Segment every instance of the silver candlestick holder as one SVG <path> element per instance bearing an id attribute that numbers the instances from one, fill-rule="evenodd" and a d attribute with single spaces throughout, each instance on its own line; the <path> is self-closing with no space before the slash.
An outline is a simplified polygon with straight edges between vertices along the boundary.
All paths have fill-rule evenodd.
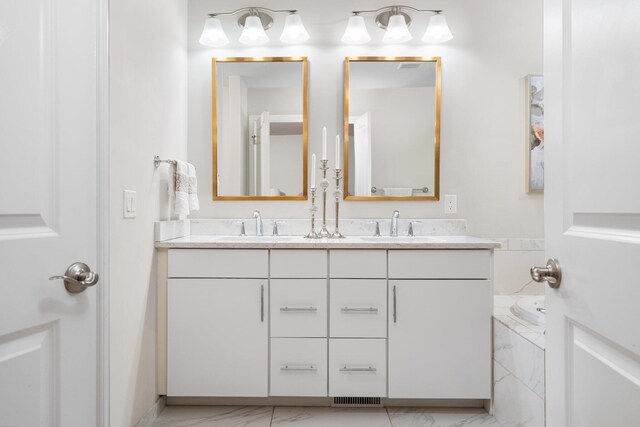
<path id="1" fill-rule="evenodd" d="M 339 212 L 340 200 L 342 197 L 343 193 L 340 186 L 340 182 L 342 178 L 342 169 L 336 167 L 334 176 L 336 183 L 336 188 L 334 192 L 335 202 L 335 231 L 331 234 L 331 238 L 345 238 L 345 236 L 340 233 L 339 228 Z"/>
<path id="2" fill-rule="evenodd" d="M 327 191 L 329 186 L 329 182 L 327 179 L 328 164 L 328 160 L 322 158 L 320 169 L 322 172 L 323 177 L 320 183 L 320 186 L 322 190 L 322 201 L 323 205 L 322 218 L 322 226 L 320 231 L 317 236 L 320 238 L 327 238 L 331 236 L 331 233 L 328 231 L 326 223 L 326 205 Z"/>
<path id="3" fill-rule="evenodd" d="M 304 238 L 315 239 L 319 238 L 319 234 L 315 232 L 315 216 L 318 209 L 315 204 L 316 192 L 317 191 L 316 187 L 310 187 L 311 195 L 311 205 L 310 209 L 311 219 L 311 230 L 308 235 Z"/>

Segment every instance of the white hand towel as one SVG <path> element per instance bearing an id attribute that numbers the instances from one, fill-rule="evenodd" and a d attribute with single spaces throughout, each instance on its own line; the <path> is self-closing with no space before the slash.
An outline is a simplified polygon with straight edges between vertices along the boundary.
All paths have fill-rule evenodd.
<path id="1" fill-rule="evenodd" d="M 389 196 L 398 197 L 396 196 L 408 197 L 412 196 L 412 188 L 384 188 L 384 194 L 385 196 Z"/>
<path id="2" fill-rule="evenodd" d="M 189 206 L 189 211 L 197 211 L 200 209 L 199 204 L 197 193 L 197 180 L 195 167 L 192 164 L 188 163 L 188 176 L 189 184 L 188 188 Z"/>
<path id="3" fill-rule="evenodd" d="M 172 166 L 172 171 L 175 167 L 175 171 L 172 178 L 170 176 L 170 183 L 173 179 L 174 205 L 174 213 L 178 215 L 187 215 L 190 213 L 189 192 L 189 164 L 181 161 L 177 161 L 175 166 Z M 171 191 L 171 183 L 169 186 Z"/>

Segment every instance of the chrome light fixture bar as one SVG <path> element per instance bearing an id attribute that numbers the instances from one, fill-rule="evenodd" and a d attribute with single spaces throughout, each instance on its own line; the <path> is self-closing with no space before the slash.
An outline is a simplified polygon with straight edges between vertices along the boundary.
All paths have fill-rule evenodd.
<path id="1" fill-rule="evenodd" d="M 405 43 L 413 38 L 408 28 L 411 24 L 412 20 L 407 11 L 419 13 L 432 13 L 425 33 L 421 40 L 426 43 L 438 43 L 451 40 L 453 36 L 447 24 L 445 16 L 442 10 L 430 9 L 426 10 L 418 9 L 413 7 L 400 5 L 395 5 L 374 10 L 352 11 L 353 15 L 349 19 L 342 41 L 348 44 L 361 44 L 368 43 L 371 38 L 366 28 L 366 24 L 363 15 L 366 14 L 376 14 L 375 22 L 378 27 L 385 30 L 383 38 L 383 43 Z"/>
<path id="2" fill-rule="evenodd" d="M 199 41 L 201 44 L 212 47 L 220 47 L 230 43 L 221 22 L 220 17 L 242 14 L 237 21 L 239 27 L 243 28 L 239 41 L 245 45 L 254 46 L 266 44 L 270 40 L 265 31 L 271 28 L 274 22 L 272 14 L 288 13 L 280 40 L 285 43 L 302 43 L 309 39 L 309 35 L 304 26 L 297 10 L 276 10 L 260 7 L 245 7 L 232 12 L 216 13 L 209 14 Z"/>

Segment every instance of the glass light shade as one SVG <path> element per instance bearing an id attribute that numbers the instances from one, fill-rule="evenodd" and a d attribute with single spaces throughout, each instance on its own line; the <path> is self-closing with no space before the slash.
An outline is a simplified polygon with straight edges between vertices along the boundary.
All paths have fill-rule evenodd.
<path id="1" fill-rule="evenodd" d="M 269 39 L 264 30 L 260 18 L 257 16 L 248 16 L 245 21 L 244 27 L 239 40 L 242 44 L 254 46 L 266 44 L 269 40 Z"/>
<path id="2" fill-rule="evenodd" d="M 285 43 L 302 43 L 308 40 L 310 36 L 304 26 L 300 15 L 296 14 L 289 14 L 286 18 L 284 28 L 280 38 L 281 41 Z"/>
<path id="3" fill-rule="evenodd" d="M 204 45 L 214 47 L 220 47 L 225 45 L 229 43 L 229 40 L 224 31 L 221 22 L 218 18 L 214 17 L 210 17 L 206 19 L 204 28 L 201 36 L 199 42 Z"/>
<path id="4" fill-rule="evenodd" d="M 438 43 L 445 42 L 451 40 L 453 36 L 447 24 L 445 16 L 442 14 L 436 14 L 431 16 L 428 24 L 427 29 L 422 39 L 423 42 L 430 43 Z"/>
<path id="5" fill-rule="evenodd" d="M 366 24 L 364 18 L 358 15 L 354 15 L 349 18 L 347 27 L 344 34 L 341 39 L 343 43 L 352 44 L 361 44 L 368 43 L 371 39 L 371 38 L 366 28 Z"/>
<path id="6" fill-rule="evenodd" d="M 404 16 L 400 14 L 390 16 L 387 28 L 383 37 L 383 43 L 402 43 L 411 40 L 412 38 L 405 20 Z"/>

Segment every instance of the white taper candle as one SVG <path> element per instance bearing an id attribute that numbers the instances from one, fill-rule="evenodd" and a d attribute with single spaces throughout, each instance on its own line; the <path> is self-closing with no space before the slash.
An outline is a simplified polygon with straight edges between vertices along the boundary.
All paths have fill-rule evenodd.
<path id="1" fill-rule="evenodd" d="M 314 188 L 316 187 L 315 181 L 316 175 L 316 154 L 314 153 L 312 154 L 311 175 L 311 187 Z"/>
<path id="2" fill-rule="evenodd" d="M 323 136 L 322 155 L 322 160 L 327 160 L 327 153 L 326 142 L 327 144 L 326 137 L 326 127 L 327 126 L 323 127 Z"/>
<path id="3" fill-rule="evenodd" d="M 337 169 L 341 169 L 340 154 L 340 136 L 338 135 L 336 135 L 336 167 Z"/>

